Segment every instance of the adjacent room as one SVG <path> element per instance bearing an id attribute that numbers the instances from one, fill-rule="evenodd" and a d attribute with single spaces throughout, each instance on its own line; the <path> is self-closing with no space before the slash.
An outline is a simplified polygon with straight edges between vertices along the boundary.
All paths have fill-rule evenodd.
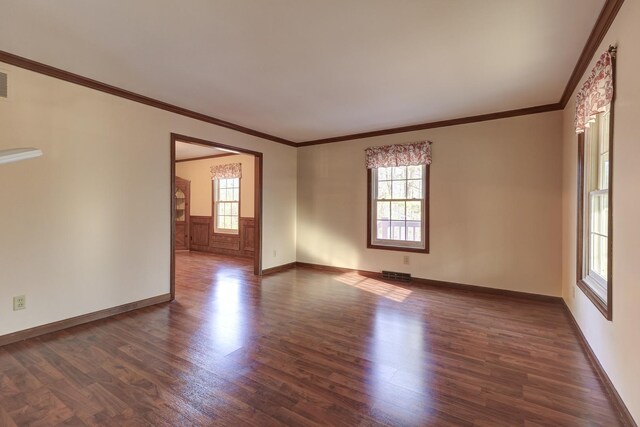
<path id="1" fill-rule="evenodd" d="M 640 117 L 640 26 L 640 0 L 423 0 L 419 1 L 339 0 L 84 1 L 2 0 L 0 18 L 0 287 L 0 426 L 636 426 L 640 417 L 639 312 L 640 196 L 640 147 L 634 113 Z"/>
<path id="2" fill-rule="evenodd" d="M 256 169 L 255 156 L 225 148 L 175 141 L 175 232 L 174 243 L 176 252 L 202 252 L 223 255 L 252 264 L 257 255 L 255 250 L 256 232 L 260 230 L 255 227 Z"/>

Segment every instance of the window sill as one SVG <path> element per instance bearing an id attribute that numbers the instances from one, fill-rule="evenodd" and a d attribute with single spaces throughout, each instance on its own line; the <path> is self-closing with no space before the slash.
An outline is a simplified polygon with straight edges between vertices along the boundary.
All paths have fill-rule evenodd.
<path id="1" fill-rule="evenodd" d="M 406 247 L 396 246 L 390 246 L 382 245 L 368 244 L 366 248 L 372 249 L 376 249 L 394 251 L 406 252 L 421 253 L 428 254 L 429 250 L 428 245 L 425 249 L 417 248 Z"/>
<path id="2" fill-rule="evenodd" d="M 220 230 L 214 230 L 214 235 L 234 236 L 240 235 L 239 234 L 239 230 L 232 230 L 228 231 Z"/>
<path id="3" fill-rule="evenodd" d="M 581 279 L 577 283 L 577 285 L 607 320 L 612 321 L 612 312 L 610 302 L 606 303 L 597 295 L 585 281 Z"/>

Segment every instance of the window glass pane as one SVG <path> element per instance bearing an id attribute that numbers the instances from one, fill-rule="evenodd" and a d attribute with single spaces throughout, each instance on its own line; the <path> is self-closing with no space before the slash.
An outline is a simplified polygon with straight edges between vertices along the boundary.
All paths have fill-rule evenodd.
<path id="1" fill-rule="evenodd" d="M 405 221 L 392 221 L 391 224 L 391 238 L 394 240 L 405 240 L 406 238 L 406 234 Z"/>
<path id="2" fill-rule="evenodd" d="M 383 182 L 378 182 L 378 191 L 377 198 L 380 199 L 390 199 L 391 197 L 391 181 L 387 181 Z"/>
<path id="3" fill-rule="evenodd" d="M 237 217 L 233 217 L 231 220 L 231 228 L 235 230 L 239 229 L 238 228 L 238 219 Z"/>
<path id="4" fill-rule="evenodd" d="M 377 202 L 377 219 L 380 220 L 386 220 L 390 219 L 391 210 L 390 203 L 391 202 Z"/>
<path id="5" fill-rule="evenodd" d="M 375 191 L 372 209 L 376 209 L 369 214 L 373 217 L 375 214 L 375 224 L 372 233 L 376 237 L 371 239 L 412 242 L 421 242 L 423 238 L 423 221 L 424 179 L 424 166 L 404 166 L 402 167 L 377 168 L 372 176 Z M 404 245 L 412 247 L 414 245 Z"/>
<path id="6" fill-rule="evenodd" d="M 590 212 L 591 232 L 606 236 L 608 233 L 608 193 L 592 193 L 590 196 Z"/>
<path id="7" fill-rule="evenodd" d="M 238 203 L 233 203 L 232 206 L 232 215 L 237 216 L 238 214 Z"/>
<path id="8" fill-rule="evenodd" d="M 607 237 L 592 233 L 590 240 L 590 270 L 599 275 L 602 279 L 607 280 L 607 264 L 608 242 Z"/>
<path id="9" fill-rule="evenodd" d="M 608 113 L 597 115 L 596 122 L 586 129 L 584 138 L 585 148 L 585 180 L 584 184 L 585 190 L 584 201 L 586 205 L 585 230 L 587 237 L 583 250 L 584 268 L 585 273 L 593 280 L 602 288 L 594 290 L 602 297 L 602 291 L 606 293 L 608 265 L 608 239 L 609 215 L 608 211 L 609 199 L 608 191 L 609 181 L 609 122 Z"/>
<path id="10" fill-rule="evenodd" d="M 391 238 L 390 233 L 390 221 L 377 221 L 377 238 L 379 239 L 383 239 L 387 240 Z"/>
<path id="11" fill-rule="evenodd" d="M 406 171 L 407 167 L 406 166 L 403 166 L 399 167 L 393 167 L 392 170 L 392 179 L 396 180 L 397 179 L 406 179 Z"/>
<path id="12" fill-rule="evenodd" d="M 391 219 L 394 220 L 404 220 L 405 218 L 405 206 L 406 202 L 391 202 Z"/>
<path id="13" fill-rule="evenodd" d="M 239 199 L 239 189 L 237 188 L 233 190 L 233 200 L 238 201 Z"/>
<path id="14" fill-rule="evenodd" d="M 589 192 L 598 189 L 599 185 L 599 165 L 598 138 L 598 131 L 597 126 L 598 122 L 596 122 L 591 124 L 591 126 L 585 130 L 585 166 L 586 170 L 585 175 L 585 191 Z"/>
<path id="15" fill-rule="evenodd" d="M 410 231 L 411 229 L 413 234 L 412 238 L 408 238 L 408 240 L 417 241 L 417 242 L 421 241 L 422 237 L 421 232 L 421 223 L 418 221 L 407 221 L 407 226 Z"/>
<path id="16" fill-rule="evenodd" d="M 395 199 L 405 199 L 406 197 L 406 181 L 402 180 L 403 181 L 392 181 L 392 198 Z"/>
<path id="17" fill-rule="evenodd" d="M 406 219 L 409 221 L 418 221 L 419 223 L 422 218 L 421 211 L 422 202 L 406 202 Z"/>
<path id="18" fill-rule="evenodd" d="M 423 167 L 421 166 L 408 166 L 407 169 L 407 174 L 409 179 L 421 179 L 422 177 L 422 173 Z"/>
<path id="19" fill-rule="evenodd" d="M 391 178 L 391 168 L 387 168 L 381 167 L 382 168 L 377 168 L 377 178 L 379 181 L 386 180 L 390 180 Z"/>
<path id="20" fill-rule="evenodd" d="M 599 148 L 599 153 L 602 154 L 607 153 L 609 149 L 609 121 L 610 113 L 606 112 L 598 116 L 598 121 L 600 134 L 599 143 L 600 141 Z"/>
<path id="21" fill-rule="evenodd" d="M 605 152 L 599 156 L 599 162 L 598 166 L 599 170 L 599 179 L 598 188 L 602 190 L 604 189 L 608 189 L 609 173 L 609 153 Z"/>
<path id="22" fill-rule="evenodd" d="M 410 199 L 421 199 L 423 198 L 422 189 L 422 180 L 408 180 L 407 183 L 407 198 Z"/>

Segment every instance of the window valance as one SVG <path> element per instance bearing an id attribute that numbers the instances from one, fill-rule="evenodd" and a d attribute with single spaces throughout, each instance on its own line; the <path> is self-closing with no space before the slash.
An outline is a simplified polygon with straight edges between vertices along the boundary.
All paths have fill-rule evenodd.
<path id="1" fill-rule="evenodd" d="M 615 53 L 615 48 L 611 47 L 607 52 L 603 53 L 593 68 L 589 77 L 585 82 L 576 97 L 576 110 L 575 125 L 576 133 L 583 133 L 596 119 L 596 115 L 607 110 L 612 101 L 614 94 L 613 56 Z"/>
<path id="2" fill-rule="evenodd" d="M 213 166 L 211 168 L 211 176 L 212 180 L 219 179 L 241 178 L 242 174 L 241 169 L 241 163 L 231 163 L 233 164 L 228 164 Z"/>
<path id="3" fill-rule="evenodd" d="M 365 148 L 366 164 L 367 169 L 396 166 L 408 166 L 427 165 L 431 164 L 431 141 L 424 141 L 415 143 L 391 145 L 376 147 Z"/>

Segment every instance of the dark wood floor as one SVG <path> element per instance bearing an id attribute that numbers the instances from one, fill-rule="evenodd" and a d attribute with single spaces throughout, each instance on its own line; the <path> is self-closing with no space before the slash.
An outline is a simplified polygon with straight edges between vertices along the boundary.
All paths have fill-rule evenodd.
<path id="1" fill-rule="evenodd" d="M 252 276 L 250 262 L 206 254 L 182 253 L 177 256 L 177 301 L 152 307 L 0 348 L 0 426 L 52 425 L 149 425 L 158 426 L 217 425 L 232 426 L 305 425 L 360 426 L 370 425 L 425 426 L 552 426 L 619 425 L 613 408 L 559 305 L 455 290 L 408 286 L 381 282 L 351 273 L 331 273 L 299 268 L 259 279 Z"/>

